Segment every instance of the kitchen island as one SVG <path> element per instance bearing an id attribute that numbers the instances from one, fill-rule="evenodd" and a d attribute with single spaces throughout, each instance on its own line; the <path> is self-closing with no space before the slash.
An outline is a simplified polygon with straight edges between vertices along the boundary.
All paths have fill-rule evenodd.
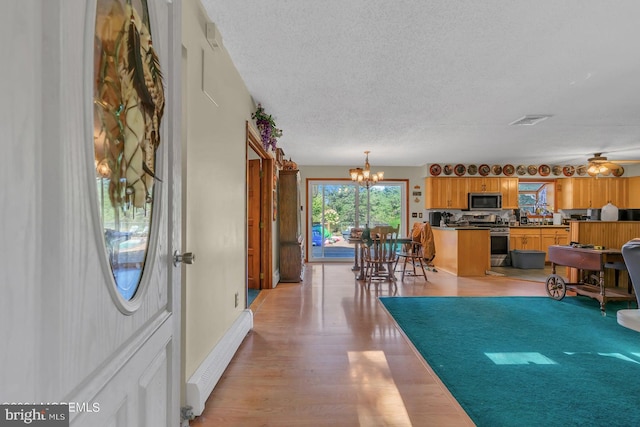
<path id="1" fill-rule="evenodd" d="M 436 256 L 433 262 L 437 268 L 455 275 L 464 277 L 479 276 L 484 276 L 487 270 L 491 269 L 490 233 L 488 228 L 474 227 L 432 227 L 436 252 Z"/>

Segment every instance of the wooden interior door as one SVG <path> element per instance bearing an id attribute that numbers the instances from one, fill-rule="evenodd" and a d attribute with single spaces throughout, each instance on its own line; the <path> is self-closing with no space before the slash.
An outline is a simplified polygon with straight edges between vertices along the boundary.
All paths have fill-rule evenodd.
<path id="1" fill-rule="evenodd" d="M 260 177 L 261 159 L 248 160 L 248 211 L 247 215 L 248 237 L 247 247 L 248 277 L 248 288 L 253 289 L 261 289 L 260 276 L 261 245 L 260 232 L 261 192 Z"/>

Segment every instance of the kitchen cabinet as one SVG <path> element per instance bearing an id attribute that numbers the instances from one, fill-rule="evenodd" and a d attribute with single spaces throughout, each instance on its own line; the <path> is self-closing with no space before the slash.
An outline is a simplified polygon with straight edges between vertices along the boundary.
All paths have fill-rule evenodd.
<path id="1" fill-rule="evenodd" d="M 542 226 L 538 227 L 534 226 L 520 227 L 510 228 L 510 250 L 537 250 L 545 252 L 545 261 L 548 261 L 548 247 L 552 245 L 567 245 L 569 242 L 569 232 L 566 226 Z"/>
<path id="2" fill-rule="evenodd" d="M 541 242 L 540 229 L 536 227 L 522 227 L 518 228 L 510 228 L 510 235 L 509 250 L 541 250 Z"/>
<path id="3" fill-rule="evenodd" d="M 426 191 L 425 200 L 425 209 L 467 209 L 468 180 L 464 178 L 430 177 L 425 179 L 425 187 Z"/>
<path id="4" fill-rule="evenodd" d="M 303 239 L 301 231 L 300 186 L 300 176 L 298 170 L 280 170 L 279 175 L 278 202 L 279 242 L 279 264 L 280 282 L 300 282 L 302 279 L 304 263 L 304 254 Z"/>
<path id="5" fill-rule="evenodd" d="M 611 179 L 598 178 L 600 179 L 588 179 L 592 182 L 589 189 L 590 193 L 589 203 L 590 201 L 590 207 L 596 208 L 600 208 L 605 205 L 609 202 L 609 190 Z"/>
<path id="6" fill-rule="evenodd" d="M 628 187 L 627 191 L 628 197 L 628 203 L 626 207 L 636 209 L 640 208 L 640 175 L 635 177 L 631 177 L 627 178 Z"/>
<path id="7" fill-rule="evenodd" d="M 619 208 L 630 208 L 629 202 L 632 194 L 629 190 L 630 178 L 620 178 L 616 179 L 613 179 L 608 190 L 609 197 L 609 201 L 615 205 Z M 636 188 L 636 193 L 634 193 L 635 197 L 638 197 L 638 191 L 640 191 L 640 188 Z"/>
<path id="8" fill-rule="evenodd" d="M 628 185 L 628 179 L 619 177 L 602 177 L 598 178 L 563 178 L 556 181 L 556 187 L 558 194 L 558 209 L 577 209 L 600 208 L 610 202 L 620 208 L 626 208 L 628 205 L 629 192 Z"/>
<path id="9" fill-rule="evenodd" d="M 518 208 L 518 178 L 470 178 L 448 177 L 429 177 L 425 179 L 425 187 L 426 191 L 425 204 L 425 209 L 467 209 L 467 193 L 501 193 L 503 197 L 503 209 L 514 209 Z"/>
<path id="10" fill-rule="evenodd" d="M 481 193 L 485 192 L 490 193 L 498 193 L 501 191 L 501 187 L 500 178 L 478 177 L 480 178 L 468 178 L 469 188 L 468 192 L 475 193 Z"/>
<path id="11" fill-rule="evenodd" d="M 502 194 L 502 199 L 503 209 L 518 209 L 519 198 L 518 197 L 518 190 L 519 178 L 499 178 L 500 184 L 500 190 L 499 190 Z"/>

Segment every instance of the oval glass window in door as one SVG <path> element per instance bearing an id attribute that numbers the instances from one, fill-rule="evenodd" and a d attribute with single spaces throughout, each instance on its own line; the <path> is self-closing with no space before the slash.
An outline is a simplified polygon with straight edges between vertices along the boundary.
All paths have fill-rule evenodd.
<path id="1" fill-rule="evenodd" d="M 138 289 L 147 257 L 153 213 L 154 187 L 159 179 L 156 175 L 156 151 L 160 143 L 160 127 L 164 106 L 164 92 L 158 58 L 152 44 L 147 0 L 97 0 L 94 53 L 94 161 L 100 218 L 103 228 L 106 253 L 119 295 L 126 301 L 134 298 Z"/>

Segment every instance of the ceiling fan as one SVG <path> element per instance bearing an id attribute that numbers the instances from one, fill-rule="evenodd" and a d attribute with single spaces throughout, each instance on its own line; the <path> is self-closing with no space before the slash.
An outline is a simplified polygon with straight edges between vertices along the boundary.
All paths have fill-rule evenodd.
<path id="1" fill-rule="evenodd" d="M 612 172 L 614 176 L 621 176 L 625 170 L 620 164 L 627 164 L 640 163 L 640 160 L 607 160 L 609 159 L 601 154 L 603 153 L 594 153 L 594 156 L 588 159 L 587 172 L 590 176 L 604 175 L 608 177 Z"/>

